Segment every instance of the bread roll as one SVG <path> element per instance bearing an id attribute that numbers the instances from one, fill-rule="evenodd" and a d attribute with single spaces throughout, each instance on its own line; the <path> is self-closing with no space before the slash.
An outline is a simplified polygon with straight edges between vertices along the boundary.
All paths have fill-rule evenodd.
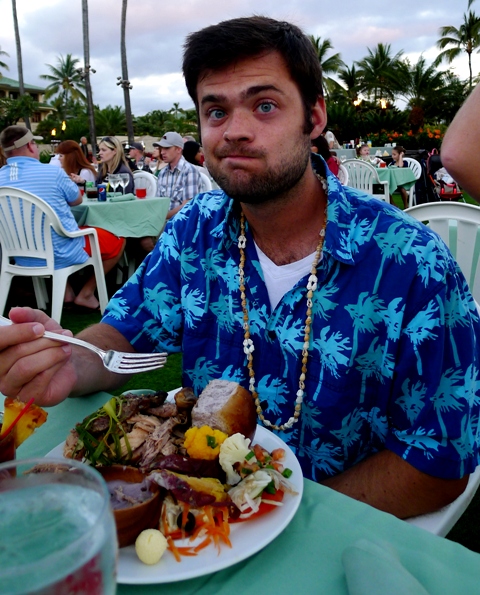
<path id="1" fill-rule="evenodd" d="M 199 427 L 206 425 L 222 431 L 230 436 L 236 433 L 240 433 L 252 440 L 255 434 L 257 419 L 255 405 L 251 394 L 237 383 L 226 380 L 213 380 L 206 387 L 200 395 L 197 402 L 192 410 L 192 425 Z"/>

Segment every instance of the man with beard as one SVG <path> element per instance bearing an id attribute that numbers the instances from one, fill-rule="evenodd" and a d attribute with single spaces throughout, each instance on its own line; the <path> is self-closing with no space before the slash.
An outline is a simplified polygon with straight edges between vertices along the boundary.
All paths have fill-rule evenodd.
<path id="1" fill-rule="evenodd" d="M 296 26 L 262 17 L 232 19 L 188 36 L 183 66 L 187 88 L 197 107 L 207 167 L 222 190 L 206 193 L 188 203 L 167 226 L 159 242 L 127 284 L 112 298 L 101 324 L 82 331 L 79 336 L 108 349 L 183 352 L 183 384 L 198 393 L 215 377 L 238 381 L 253 394 L 260 423 L 279 433 L 297 455 L 305 476 L 402 518 L 435 510 L 457 498 L 478 462 L 479 391 L 478 386 L 480 324 L 474 301 L 456 263 L 438 237 L 397 209 L 352 188 L 342 187 L 320 157 L 310 154 L 311 139 L 317 138 L 327 124 L 320 66 L 311 42 Z M 10 315 L 16 326 L 4 328 L 0 340 L 0 390 L 25 400 L 33 395 L 41 404 L 54 404 L 69 396 L 118 387 L 120 380 L 107 372 L 94 355 L 39 339 L 45 325 L 56 328 L 43 314 L 14 308 Z"/>

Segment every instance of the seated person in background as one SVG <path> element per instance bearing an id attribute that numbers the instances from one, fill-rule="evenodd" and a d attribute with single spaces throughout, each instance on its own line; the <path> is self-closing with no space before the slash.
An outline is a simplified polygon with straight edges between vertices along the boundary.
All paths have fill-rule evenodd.
<path id="1" fill-rule="evenodd" d="M 327 128 L 322 134 L 325 138 L 327 140 L 328 146 L 330 150 L 333 150 L 341 148 L 341 146 L 338 141 L 334 134 L 331 130 Z"/>
<path id="2" fill-rule="evenodd" d="M 187 162 L 183 156 L 184 140 L 177 132 L 172 131 L 165 133 L 158 143 L 160 149 L 162 160 L 167 163 L 167 167 L 163 168 L 158 176 L 157 196 L 170 197 L 170 209 L 167 215 L 167 219 L 171 218 L 189 201 L 199 193 L 201 182 L 200 175 L 195 166 Z"/>
<path id="3" fill-rule="evenodd" d="M 339 159 L 334 155 L 332 153 L 329 147 L 326 137 L 321 134 L 318 138 L 312 139 L 311 144 L 311 151 L 318 154 L 322 156 L 326 163 L 332 173 L 338 177 L 339 165 Z"/>
<path id="4" fill-rule="evenodd" d="M 199 392 L 214 378 L 233 379 L 252 393 L 260 423 L 281 436 L 295 453 L 306 477 L 403 519 L 441 508 L 462 493 L 479 460 L 480 389 L 478 384 L 480 328 L 479 314 L 462 273 L 438 235 L 397 208 L 353 188 L 336 183 L 324 160 L 310 151 L 311 139 L 320 135 L 327 121 L 320 62 L 309 38 L 294 25 L 259 16 L 229 20 L 188 35 L 182 66 L 188 91 L 197 108 L 208 169 L 222 189 L 192 200 L 168 224 L 154 250 L 112 299 L 101 323 L 83 330 L 79 336 L 100 346 L 125 351 L 182 352 L 183 384 Z M 61 346 L 41 336 L 45 325 L 50 331 L 60 328 L 42 312 L 14 307 L 9 315 L 14 323 L 0 332 L 0 391 L 26 401 L 34 394 L 38 403 L 51 406 L 69 397 L 118 387 L 126 380 L 106 371 L 99 357 L 82 348 Z"/>
<path id="5" fill-rule="evenodd" d="M 476 201 L 480 203 L 480 180 L 478 164 L 478 150 L 480 134 L 480 83 L 471 93 L 455 116 L 447 130 L 441 146 L 441 162 L 453 179 Z"/>
<path id="6" fill-rule="evenodd" d="M 206 175 L 210 178 L 209 173 L 207 169 L 204 165 L 204 160 L 205 162 L 203 151 L 201 145 L 195 141 L 184 141 L 183 156 L 186 160 L 188 162 L 194 165 L 198 171 Z"/>
<path id="7" fill-rule="evenodd" d="M 81 187 L 85 187 L 86 182 L 95 182 L 96 176 L 96 172 L 93 166 L 85 157 L 79 145 L 73 140 L 62 141 L 57 147 L 56 152 L 63 169 L 76 184 Z"/>
<path id="8" fill-rule="evenodd" d="M 128 152 L 129 162 L 132 171 L 136 171 L 145 169 L 147 171 L 149 167 L 145 167 L 145 149 L 142 143 L 138 142 L 132 142 L 125 148 Z"/>
<path id="9" fill-rule="evenodd" d="M 150 166 L 151 172 L 158 178 L 159 172 L 168 165 L 162 160 L 160 152 L 161 148 L 157 142 L 153 142 L 152 160 Z"/>
<path id="10" fill-rule="evenodd" d="M 392 157 L 393 161 L 389 165 L 389 167 L 408 167 L 408 162 L 404 160 L 405 150 L 402 146 L 396 145 L 392 150 Z M 401 195 L 404 204 L 404 208 L 407 208 L 408 204 L 408 193 L 406 189 L 402 186 L 398 186 L 398 189 Z M 390 197 L 391 203 L 392 201 L 392 197 Z"/>
<path id="11" fill-rule="evenodd" d="M 10 186 L 21 189 L 36 195 L 45 201 L 55 210 L 62 224 L 67 231 L 75 231 L 79 229 L 70 207 L 82 203 L 82 198 L 76 183 L 68 177 L 63 169 L 51 167 L 39 162 L 39 151 L 35 141 L 41 139 L 22 126 L 10 126 L 0 133 L 0 143 L 7 157 L 7 165 L 0 170 L 0 186 Z M 53 232 L 53 243 L 55 258 L 55 267 L 59 268 L 85 262 L 91 254 L 89 239 L 84 237 L 74 238 L 62 237 Z M 116 265 L 124 250 L 125 240 L 114 235 L 100 228 L 96 227 L 105 274 Z M 91 275 L 76 296 L 71 286 L 67 283 L 65 303 L 73 302 L 78 306 L 95 310 L 100 306 L 94 293 L 96 286 L 95 275 Z M 17 259 L 17 264 L 24 266 L 38 266 L 38 259 L 30 258 Z M 78 145 L 72 141 L 67 141 L 73 143 L 80 153 Z"/>
<path id="12" fill-rule="evenodd" d="M 383 160 L 375 156 L 370 155 L 370 148 L 368 144 L 363 144 L 356 147 L 356 154 L 357 158 L 368 162 L 375 166 L 379 167 L 382 163 L 386 163 Z"/>
<path id="13" fill-rule="evenodd" d="M 101 139 L 99 146 L 99 155 L 100 163 L 96 183 L 108 183 L 108 174 L 119 174 L 121 173 L 129 175 L 129 180 L 128 184 L 125 188 L 125 193 L 134 193 L 134 182 L 132 172 L 129 166 L 124 153 L 123 147 L 119 140 L 115 137 L 107 137 Z"/>

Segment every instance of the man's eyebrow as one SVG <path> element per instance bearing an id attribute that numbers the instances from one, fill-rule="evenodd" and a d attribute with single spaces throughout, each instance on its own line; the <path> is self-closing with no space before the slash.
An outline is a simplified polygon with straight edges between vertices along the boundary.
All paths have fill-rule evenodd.
<path id="1" fill-rule="evenodd" d="M 266 85 L 258 85 L 250 87 L 241 93 L 241 99 L 243 100 L 247 99 L 264 92 L 269 91 L 274 91 L 283 95 L 284 95 L 283 91 L 274 85 L 270 84 Z M 223 103 L 229 100 L 228 99 L 227 96 L 220 94 L 208 94 L 202 98 L 201 105 L 208 103 Z"/>

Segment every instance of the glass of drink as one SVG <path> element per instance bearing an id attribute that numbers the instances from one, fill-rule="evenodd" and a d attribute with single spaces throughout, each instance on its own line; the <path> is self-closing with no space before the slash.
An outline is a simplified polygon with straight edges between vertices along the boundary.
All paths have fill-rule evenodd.
<path id="1" fill-rule="evenodd" d="M 116 560 L 118 547 L 116 529 L 106 482 L 95 469 L 73 460 L 43 458 L 20 460 L 0 464 L 0 586 L 1 593 L 39 595 L 53 594 L 58 595 L 111 595 L 116 593 Z"/>

